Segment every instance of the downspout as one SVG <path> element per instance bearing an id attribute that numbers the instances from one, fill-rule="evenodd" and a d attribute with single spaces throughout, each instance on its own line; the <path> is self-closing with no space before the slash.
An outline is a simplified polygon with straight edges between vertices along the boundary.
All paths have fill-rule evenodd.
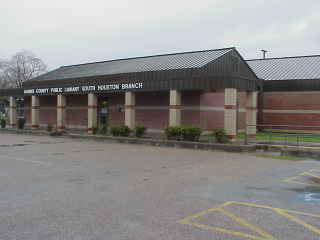
<path id="1" fill-rule="evenodd" d="M 264 80 L 259 80 L 261 81 L 260 84 L 259 94 L 258 105 L 258 120 L 257 125 L 264 124 L 264 117 L 263 113 L 264 107 L 264 93 L 263 86 Z M 261 127 L 258 127 L 258 130 L 261 131 L 263 130 L 263 127 L 259 126 Z"/>

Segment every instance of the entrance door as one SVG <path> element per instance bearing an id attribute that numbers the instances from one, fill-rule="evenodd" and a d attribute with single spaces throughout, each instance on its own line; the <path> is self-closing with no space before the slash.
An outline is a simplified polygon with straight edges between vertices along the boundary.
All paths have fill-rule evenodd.
<path id="1" fill-rule="evenodd" d="M 108 101 L 108 97 L 98 97 L 98 112 L 97 110 L 98 118 L 98 126 L 106 126 L 107 128 L 108 123 L 109 105 Z"/>

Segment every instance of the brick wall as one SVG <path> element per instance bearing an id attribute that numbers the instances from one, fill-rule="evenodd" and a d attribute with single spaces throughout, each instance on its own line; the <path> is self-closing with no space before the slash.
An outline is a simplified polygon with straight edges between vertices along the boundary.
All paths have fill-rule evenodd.
<path id="1" fill-rule="evenodd" d="M 201 126 L 200 113 L 200 100 L 201 92 L 199 91 L 187 91 L 181 93 L 181 102 L 182 106 L 181 115 L 181 124 L 184 125 L 192 125 Z"/>
<path id="2" fill-rule="evenodd" d="M 57 117 L 57 108 L 56 110 L 57 102 L 57 97 L 55 96 L 40 96 L 39 99 L 40 108 L 39 113 L 39 123 L 40 127 L 45 127 L 49 124 L 54 125 L 52 126 L 56 125 Z"/>
<path id="3" fill-rule="evenodd" d="M 264 101 L 263 116 L 263 121 L 259 121 L 260 124 L 281 125 L 309 126 L 320 126 L 320 92 L 265 92 L 263 100 Z M 275 129 L 287 130 L 291 130 L 320 131 L 320 128 L 284 127 L 271 127 Z M 260 105 L 261 108 L 261 102 Z"/>
<path id="4" fill-rule="evenodd" d="M 86 95 L 66 95 L 66 119 L 65 126 L 70 129 L 79 128 L 83 129 L 87 128 L 88 116 L 88 96 Z"/>
<path id="5" fill-rule="evenodd" d="M 169 92 L 168 91 L 164 92 L 145 92 L 136 94 L 136 124 L 138 125 L 140 124 L 145 126 L 150 129 L 162 129 L 166 128 L 169 124 Z"/>
<path id="6" fill-rule="evenodd" d="M 205 92 L 201 93 L 200 98 L 200 125 L 203 129 L 204 130 L 212 130 L 218 128 L 223 128 L 224 126 L 224 91 L 222 90 L 218 91 L 210 92 Z"/>

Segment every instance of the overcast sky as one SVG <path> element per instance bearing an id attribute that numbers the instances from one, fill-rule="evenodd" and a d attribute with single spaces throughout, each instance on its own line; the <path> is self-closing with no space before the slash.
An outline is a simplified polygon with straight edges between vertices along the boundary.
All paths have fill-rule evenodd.
<path id="1" fill-rule="evenodd" d="M 235 45 L 245 59 L 261 57 L 260 49 L 269 49 L 268 57 L 320 54 L 320 0 L 197 0 L 191 1 L 183 0 L 38 0 L 0 0 L 0 58 L 8 58 L 17 52 L 23 50 L 31 50 L 47 64 L 50 70 L 65 65 L 130 57 L 230 47 Z"/>

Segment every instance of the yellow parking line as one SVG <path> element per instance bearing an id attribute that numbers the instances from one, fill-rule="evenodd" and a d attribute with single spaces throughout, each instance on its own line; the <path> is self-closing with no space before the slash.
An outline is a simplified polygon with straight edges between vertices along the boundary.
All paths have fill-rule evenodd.
<path id="1" fill-rule="evenodd" d="M 242 202 L 232 201 L 231 204 L 247 206 L 252 207 L 266 209 L 270 209 L 276 211 L 284 211 L 284 212 L 296 214 L 301 215 L 307 216 L 316 217 L 320 218 L 320 214 L 314 214 L 308 213 L 292 210 L 286 210 L 278 208 L 276 208 L 264 205 L 260 205 L 251 203 Z"/>
<path id="2" fill-rule="evenodd" d="M 289 182 L 303 185 L 312 186 L 319 187 L 320 184 L 318 184 L 306 183 L 293 180 L 287 180 L 289 181 L 285 181 L 283 182 L 287 182 L 291 183 Z"/>
<path id="3" fill-rule="evenodd" d="M 196 227 L 201 229 L 206 230 L 214 231 L 224 233 L 255 240 L 276 240 L 276 238 L 259 228 L 251 224 L 246 220 L 233 214 L 224 208 L 231 205 L 251 207 L 270 210 L 280 215 L 285 217 L 291 221 L 296 223 L 302 226 L 315 233 L 320 235 L 320 229 L 305 222 L 296 217 L 291 215 L 292 214 L 311 217 L 315 217 L 320 219 L 320 214 L 314 214 L 297 211 L 293 210 L 289 210 L 271 207 L 269 206 L 243 202 L 232 201 L 228 201 L 214 208 L 211 208 L 178 221 L 178 223 Z M 257 236 L 247 233 L 234 231 L 226 229 L 193 222 L 191 221 L 212 212 L 219 212 L 230 219 L 234 222 L 240 225 L 257 234 Z"/>
<path id="4" fill-rule="evenodd" d="M 219 210 L 225 215 L 231 219 L 232 220 L 245 227 L 246 227 L 252 231 L 257 233 L 266 238 L 267 239 L 274 240 L 275 238 L 269 234 L 260 229 L 259 228 L 252 225 L 246 221 L 246 220 L 236 216 L 227 211 L 223 209 Z"/>
<path id="5" fill-rule="evenodd" d="M 311 172 L 318 171 L 320 170 L 319 168 L 314 168 L 316 169 L 311 169 L 307 171 L 302 172 L 292 177 L 289 177 L 282 180 L 282 181 L 286 182 L 290 182 L 304 185 L 313 186 L 318 186 L 319 188 L 320 184 L 308 183 L 296 180 L 299 176 L 309 176 L 313 177 L 318 178 L 320 179 L 320 176 L 315 175 Z"/>
<path id="6" fill-rule="evenodd" d="M 178 221 L 178 223 L 183 224 L 189 224 L 191 220 L 196 219 L 194 218 L 198 218 L 206 214 L 215 210 L 216 209 L 218 208 L 212 208 L 210 209 L 205 210 L 193 215 L 186 217 L 181 220 Z"/>
<path id="7" fill-rule="evenodd" d="M 238 232 L 233 231 L 221 228 L 209 226 L 207 225 L 195 223 L 190 223 L 189 225 L 200 228 L 201 229 L 213 231 L 229 234 L 237 236 L 247 238 L 245 239 L 261 240 L 265 240 L 267 239 L 263 238 L 249 234 Z"/>
<path id="8" fill-rule="evenodd" d="M 183 224 L 187 224 L 192 220 L 196 218 L 198 218 L 210 212 L 216 211 L 221 208 L 225 206 L 231 205 L 229 204 L 232 202 L 226 202 L 222 204 L 217 207 L 208 209 L 195 214 L 190 216 L 186 217 L 183 219 L 179 221 L 178 222 L 178 223 Z"/>
<path id="9" fill-rule="evenodd" d="M 317 228 L 309 224 L 308 224 L 293 216 L 288 214 L 288 213 L 282 210 L 277 209 L 273 211 L 277 212 L 279 214 L 288 218 L 292 221 L 297 223 L 305 227 L 311 231 L 316 233 L 319 234 L 320 234 L 320 230 Z"/>
<path id="10" fill-rule="evenodd" d="M 320 176 L 317 176 L 309 172 L 304 174 L 305 175 L 307 175 L 315 178 L 319 178 L 320 180 Z"/>

